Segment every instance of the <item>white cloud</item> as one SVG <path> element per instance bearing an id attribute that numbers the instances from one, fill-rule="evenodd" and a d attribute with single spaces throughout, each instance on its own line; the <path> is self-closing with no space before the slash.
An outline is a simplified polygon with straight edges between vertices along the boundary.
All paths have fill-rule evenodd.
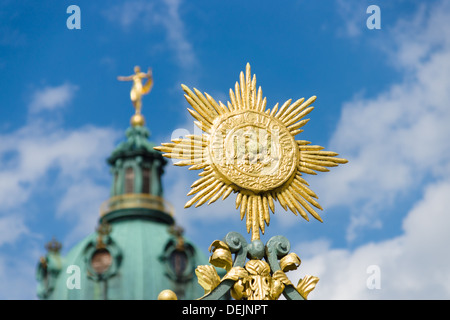
<path id="1" fill-rule="evenodd" d="M 392 33 L 395 45 L 390 53 L 391 61 L 398 61 L 405 75 L 403 80 L 372 99 L 357 98 L 343 106 L 342 115 L 330 144 L 330 149 L 336 150 L 349 159 L 348 165 L 338 168 L 331 174 L 318 177 L 319 192 L 326 207 L 341 205 L 351 209 L 352 221 L 348 231 L 349 240 L 376 223 L 378 228 L 383 228 L 382 222 L 385 211 L 404 216 L 401 234 L 392 238 L 361 245 L 354 249 L 332 249 L 321 246 L 316 254 L 307 256 L 296 275 L 297 279 L 305 274 L 313 274 L 321 278 L 315 291 L 309 296 L 314 299 L 448 299 L 450 295 L 450 275 L 448 249 L 450 216 L 447 211 L 450 204 L 450 146 L 447 141 L 450 135 L 450 50 L 448 35 L 450 28 L 450 5 L 443 1 L 434 3 L 428 7 L 422 6 L 415 16 L 402 20 Z M 366 282 L 371 275 L 366 269 L 372 265 L 379 266 L 381 289 L 369 289 Z M 301 257 L 301 249 L 309 244 L 295 245 Z M 405 201 L 410 204 L 408 208 L 399 207 Z"/>
<path id="2" fill-rule="evenodd" d="M 309 297 L 313 299 L 448 299 L 450 295 L 450 256 L 444 253 L 448 251 L 447 245 L 450 239 L 447 230 L 450 223 L 450 216 L 446 209 L 450 204 L 450 181 L 435 183 L 428 187 L 423 198 L 414 207 L 403 222 L 403 235 L 376 243 L 370 243 L 360 246 L 355 250 L 333 249 L 319 252 L 311 257 L 302 260 L 302 266 L 290 278 L 295 282 L 306 274 L 311 274 L 320 277 L 319 284 Z M 374 265 L 380 268 L 379 289 L 367 287 L 367 282 L 373 273 L 367 268 Z M 310 244 L 303 244 L 295 247 L 293 251 L 298 253 L 302 259 L 302 249 Z"/>
<path id="3" fill-rule="evenodd" d="M 16 299 L 20 300 L 27 299 L 36 299 L 36 293 L 35 270 L 39 256 L 35 250 L 28 248 L 23 252 L 19 252 L 13 255 L 7 255 L 0 251 L 0 281 L 2 285 L 0 289 L 0 299 L 5 300 L 11 300 Z"/>
<path id="4" fill-rule="evenodd" d="M 94 231 L 94 227 L 98 224 L 99 216 L 99 210 L 101 203 L 109 198 L 109 185 L 100 185 L 83 175 L 82 178 L 68 186 L 59 203 L 56 210 L 56 216 L 58 219 L 62 219 L 75 223 L 66 235 L 64 241 L 65 247 L 70 247 L 73 245 L 83 237 Z M 106 171 L 101 171 L 106 175 Z"/>
<path id="5" fill-rule="evenodd" d="M 164 1 L 167 6 L 167 16 L 161 19 L 161 23 L 166 27 L 168 38 L 170 44 L 176 53 L 177 60 L 180 65 L 186 67 L 190 67 L 196 62 L 196 58 L 193 50 L 192 45 L 187 39 L 185 32 L 185 27 L 179 13 L 180 0 L 166 0 Z"/>
<path id="6" fill-rule="evenodd" d="M 338 26 L 338 33 L 340 36 L 355 37 L 362 35 L 362 30 L 367 27 L 365 21 L 369 15 L 366 14 L 366 10 L 369 5 L 362 1 L 339 0 L 335 3 L 337 12 L 341 17 L 343 19 L 343 23 Z"/>
<path id="7" fill-rule="evenodd" d="M 394 64 L 402 68 L 411 67 L 414 71 L 416 65 L 421 64 L 430 58 L 434 52 L 450 47 L 450 28 L 448 20 L 448 13 L 450 9 L 450 3 L 443 1 L 435 1 L 433 5 L 421 4 L 414 16 L 407 16 L 399 20 L 394 30 L 393 39 L 379 45 L 387 52 L 390 53 Z"/>
<path id="8" fill-rule="evenodd" d="M 16 216 L 12 215 L 10 216 L 0 217 L 0 247 L 5 244 L 13 243 L 21 236 L 29 234 L 29 231 L 25 224 L 22 216 Z"/>
<path id="9" fill-rule="evenodd" d="M 413 192 L 420 192 L 428 179 L 433 179 L 449 173 L 450 149 L 447 139 L 450 135 L 450 90 L 450 47 L 447 40 L 442 39 L 442 46 L 437 48 L 425 42 L 421 42 L 428 50 L 427 59 L 409 67 L 402 82 L 392 85 L 390 89 L 371 99 L 357 98 L 343 106 L 342 114 L 330 144 L 329 149 L 338 151 L 341 155 L 349 160 L 349 164 L 335 169 L 332 174 L 317 177 L 319 194 L 325 206 L 344 205 L 352 209 L 354 224 L 349 227 L 348 239 L 352 240 L 356 235 L 356 230 L 374 224 L 379 227 L 380 212 L 391 209 L 398 199 L 403 199 Z M 439 25 L 426 21 L 421 26 L 410 25 L 409 32 L 417 37 L 401 37 L 396 35 L 404 29 L 403 22 L 399 28 L 394 30 L 394 36 L 404 42 L 415 42 L 419 39 L 425 40 L 424 33 L 433 43 L 438 35 L 445 37 L 447 32 L 441 32 L 450 28 L 449 20 L 439 19 L 443 23 Z M 430 9 L 430 17 L 435 17 L 434 12 L 439 12 L 439 17 L 445 13 L 450 16 L 450 7 L 443 5 Z M 408 48 L 407 43 L 399 43 L 397 48 Z M 399 49 L 399 60 L 403 54 L 403 49 Z"/>
<path id="10" fill-rule="evenodd" d="M 109 195 L 110 180 L 105 160 L 113 149 L 119 136 L 124 133 L 112 129 L 87 125 L 76 129 L 64 129 L 59 122 L 55 123 L 50 120 L 49 114 L 35 113 L 23 126 L 12 131 L 0 134 L 0 247 L 3 251 L 0 255 L 0 280 L 3 284 L 0 295 L 4 299 L 31 299 L 35 297 L 36 283 L 34 279 L 35 268 L 39 255 L 46 253 L 41 245 L 42 240 L 46 241 L 46 222 L 38 220 L 50 218 L 60 224 L 71 223 L 70 231 L 59 239 L 67 248 L 82 237 L 94 231 L 99 217 L 99 206 Z M 34 108 L 46 108 L 50 112 L 65 105 L 72 97 L 74 86 L 61 85 L 54 90 L 45 90 L 34 96 Z M 12 257 L 4 252 L 20 250 L 20 254 L 16 254 Z M 47 210 L 55 210 L 48 214 Z M 31 108 L 30 112 L 37 111 Z"/>
<path id="11" fill-rule="evenodd" d="M 35 113 L 45 110 L 53 110 L 64 107 L 69 103 L 78 87 L 69 83 L 68 83 L 53 87 L 48 86 L 42 89 L 35 91 L 33 95 L 29 106 L 30 112 Z"/>
<path id="12" fill-rule="evenodd" d="M 118 5 L 110 7 L 103 12 L 104 16 L 109 20 L 113 22 L 118 22 L 123 29 L 128 30 L 132 28 L 133 24 L 137 24 L 142 27 L 149 28 L 152 24 L 152 19 L 155 9 L 155 4 L 144 1 L 136 0 L 134 1 L 128 1 Z"/>
<path id="13" fill-rule="evenodd" d="M 67 184 L 83 179 L 86 175 L 92 179 L 98 179 L 99 174 L 94 173 L 102 171 L 104 160 L 114 147 L 114 142 L 118 136 L 117 132 L 107 128 L 99 128 L 88 126 L 69 131 L 58 127 L 48 126 L 37 118 L 34 123 L 29 123 L 23 127 L 11 133 L 0 135 L 1 146 L 0 151 L 0 160 L 10 153 L 14 159 L 6 159 L 7 164 L 0 167 L 0 210 L 5 211 L 17 208 L 26 202 L 33 192 L 41 188 L 50 170 L 57 170 L 59 174 L 53 183 L 57 182 Z"/>
<path id="14" fill-rule="evenodd" d="M 134 28 L 139 28 L 151 31 L 156 28 L 161 27 L 166 31 L 166 45 L 171 48 L 175 55 L 175 59 L 179 66 L 185 69 L 189 69 L 196 63 L 196 57 L 191 43 L 187 38 L 185 31 L 185 25 L 180 15 L 180 10 L 181 0 L 166 0 L 159 2 L 150 2 L 142 0 L 125 1 L 121 4 L 111 7 L 104 11 L 104 15 L 108 20 L 119 23 L 123 30 L 128 31 Z"/>

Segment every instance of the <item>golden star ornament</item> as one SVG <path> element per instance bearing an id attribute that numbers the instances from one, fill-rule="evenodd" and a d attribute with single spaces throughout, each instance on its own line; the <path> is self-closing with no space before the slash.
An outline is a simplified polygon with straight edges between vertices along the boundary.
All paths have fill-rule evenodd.
<path id="1" fill-rule="evenodd" d="M 302 128 L 310 119 L 303 119 L 315 108 L 311 106 L 316 99 L 316 95 L 306 99 L 302 98 L 292 103 L 292 98 L 279 106 L 278 102 L 272 109 L 266 109 L 266 100 L 260 87 L 256 88 L 256 76 L 251 74 L 250 64 L 246 64 L 246 73 L 241 72 L 239 80 L 229 92 L 230 100 L 226 105 L 221 102 L 217 102 L 207 93 L 202 94 L 198 89 L 191 90 L 182 84 L 186 99 L 192 109 L 188 108 L 189 113 L 196 119 L 195 124 L 203 131 L 201 135 L 189 135 L 154 148 L 164 153 L 165 157 L 182 160 L 174 164 L 180 166 L 190 166 L 189 170 L 202 170 L 199 174 L 200 178 L 192 184 L 189 196 L 194 195 L 186 204 L 186 208 L 193 205 L 197 207 L 205 203 L 213 203 L 221 197 L 225 200 L 232 192 L 236 194 L 236 209 L 239 209 L 241 220 L 246 219 L 247 232 L 251 232 L 252 240 L 259 239 L 270 221 L 270 211 L 275 212 L 274 202 L 278 201 L 282 207 L 309 220 L 308 213 L 322 223 L 322 219 L 315 209 L 323 210 L 317 201 L 318 197 L 310 188 L 303 175 L 329 171 L 328 167 L 332 167 L 347 163 L 346 159 L 336 157 L 337 153 L 323 150 L 324 148 L 305 140 L 296 140 L 295 136 L 303 132 Z"/>

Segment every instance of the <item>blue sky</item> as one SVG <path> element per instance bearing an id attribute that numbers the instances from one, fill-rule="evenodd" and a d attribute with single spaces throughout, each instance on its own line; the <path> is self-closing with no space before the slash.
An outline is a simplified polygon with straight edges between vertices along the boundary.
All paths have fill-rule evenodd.
<path id="1" fill-rule="evenodd" d="M 180 84 L 195 87 L 224 102 L 248 61 L 251 65 L 270 107 L 278 102 L 316 95 L 315 109 L 301 137 L 339 153 L 350 162 L 319 176 L 305 177 L 319 197 L 324 223 L 304 220 L 278 207 L 262 240 L 266 241 L 273 235 L 285 235 L 291 242 L 291 249 L 303 259 L 300 268 L 289 275 L 293 280 L 310 273 L 321 278 L 310 299 L 450 299 L 450 273 L 448 251 L 450 217 L 445 210 L 450 204 L 450 125 L 450 5 L 444 1 L 292 1 L 281 4 L 267 1 L 238 1 L 133 0 L 104 2 L 82 1 L 3 1 L 0 7 L 0 203 L 0 299 L 35 299 L 35 268 L 39 257 L 45 253 L 44 244 L 54 236 L 64 243 L 64 253 L 96 227 L 100 204 L 108 198 L 111 179 L 105 159 L 123 138 L 133 111 L 129 96 L 130 84 L 116 81 L 117 75 L 130 75 L 135 65 L 152 69 L 155 83 L 152 92 L 143 100 L 143 112 L 155 143 L 166 142 L 179 133 L 194 132 L 193 122 L 188 113 Z M 246 232 L 232 199 L 193 209 L 183 209 L 189 188 L 198 173 L 169 165 L 164 176 L 165 197 L 175 206 L 177 222 L 185 228 L 185 234 L 205 252 L 212 241 L 221 238 L 229 231 Z M 73 3 L 81 8 L 81 29 L 68 30 L 66 8 Z M 381 11 L 381 29 L 369 30 L 366 25 L 368 5 L 378 5 Z M 370 266 L 377 266 L 381 276 L 381 288 L 369 289 Z"/>

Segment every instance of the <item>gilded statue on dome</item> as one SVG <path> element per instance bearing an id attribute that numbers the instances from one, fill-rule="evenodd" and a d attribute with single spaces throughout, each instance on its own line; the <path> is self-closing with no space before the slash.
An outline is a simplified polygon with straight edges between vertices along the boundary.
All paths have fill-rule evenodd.
<path id="1" fill-rule="evenodd" d="M 144 125 L 144 119 L 141 113 L 142 107 L 142 96 L 149 93 L 153 85 L 152 71 L 149 67 L 147 73 L 141 72 L 140 67 L 135 65 L 134 70 L 135 73 L 129 76 L 119 76 L 117 77 L 119 81 L 134 81 L 130 93 L 130 98 L 133 104 L 135 110 L 135 114 L 131 120 L 133 126 L 138 125 Z M 148 79 L 144 84 L 143 79 Z"/>

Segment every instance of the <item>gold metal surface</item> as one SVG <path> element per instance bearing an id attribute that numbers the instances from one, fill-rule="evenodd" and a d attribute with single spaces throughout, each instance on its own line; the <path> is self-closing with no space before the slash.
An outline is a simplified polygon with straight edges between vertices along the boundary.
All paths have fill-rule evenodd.
<path id="1" fill-rule="evenodd" d="M 213 253 L 209 260 L 210 263 L 218 267 L 224 268 L 227 272 L 231 269 L 233 262 L 232 256 L 227 244 L 222 241 L 218 240 L 217 240 L 213 242 L 209 248 L 210 253 L 212 251 Z"/>
<path id="2" fill-rule="evenodd" d="M 317 201 L 317 196 L 309 187 L 302 174 L 317 174 L 316 171 L 327 172 L 327 167 L 333 167 L 348 161 L 337 157 L 337 153 L 323 150 L 321 146 L 313 145 L 308 141 L 295 139 L 296 135 L 303 132 L 302 128 L 310 119 L 302 119 L 314 109 L 311 105 L 316 99 L 315 95 L 307 100 L 302 98 L 292 103 L 291 98 L 280 107 L 278 103 L 271 109 L 266 109 L 266 98 L 263 98 L 261 87 L 256 88 L 256 77 L 251 75 L 250 64 L 246 65 L 246 73 L 240 72 L 240 81 L 236 82 L 234 90 L 230 89 L 230 101 L 225 106 L 221 101 L 217 102 L 207 93 L 203 94 L 195 88 L 191 90 L 182 84 L 186 99 L 193 109 L 188 109 L 189 113 L 196 119 L 195 124 L 205 132 L 201 135 L 190 135 L 180 139 L 174 139 L 170 142 L 154 148 L 162 152 L 165 157 L 182 160 L 174 164 L 180 166 L 190 166 L 190 170 L 202 169 L 199 179 L 193 183 L 188 194 L 194 196 L 185 204 L 186 209 L 195 203 L 195 207 L 228 197 L 232 192 L 236 193 L 236 209 L 240 208 L 241 221 L 246 217 L 246 226 L 253 240 L 260 238 L 260 229 L 263 234 L 270 221 L 270 211 L 275 212 L 274 202 L 278 201 L 284 209 L 309 220 L 307 212 L 322 223 L 322 219 L 313 207 L 323 210 Z"/>
<path id="3" fill-rule="evenodd" d="M 142 96 L 149 93 L 153 85 L 152 71 L 149 67 L 147 73 L 141 72 L 140 67 L 135 65 L 134 70 L 135 73 L 129 76 L 121 76 L 117 77 L 118 80 L 123 81 L 134 81 L 130 93 L 130 98 L 133 104 L 135 110 L 135 114 L 131 117 L 131 124 L 134 126 L 143 126 L 145 123 L 145 119 L 141 113 L 142 107 Z M 142 82 L 143 79 L 148 79 L 144 85 Z"/>
<path id="4" fill-rule="evenodd" d="M 167 289 L 160 292 L 157 298 L 157 300 L 177 300 L 177 298 L 176 293 L 171 290 Z"/>
<path id="5" fill-rule="evenodd" d="M 135 127 L 136 126 L 144 126 L 145 124 L 145 119 L 143 115 L 141 114 L 135 114 L 131 117 L 130 122 L 130 124 Z"/>
<path id="6" fill-rule="evenodd" d="M 100 216 L 102 217 L 110 212 L 122 209 L 138 208 L 142 208 L 158 210 L 167 214 L 173 217 L 174 210 L 171 204 L 167 202 L 164 198 L 148 194 L 139 194 L 129 193 L 131 194 L 126 194 L 114 196 L 109 199 L 102 204 L 100 208 Z"/>
<path id="7" fill-rule="evenodd" d="M 198 279 L 198 283 L 204 288 L 205 292 L 205 295 L 209 293 L 219 285 L 221 280 L 215 268 L 211 265 L 200 265 L 195 269 L 195 273 Z"/>
<path id="8" fill-rule="evenodd" d="M 316 285 L 319 280 L 319 278 L 314 276 L 308 275 L 301 279 L 300 279 L 296 287 L 297 291 L 301 294 L 304 299 L 308 299 L 307 298 L 310 292 L 314 289 Z"/>
<path id="9" fill-rule="evenodd" d="M 285 272 L 292 270 L 296 270 L 301 263 L 301 261 L 299 257 L 295 253 L 291 253 L 287 255 L 280 260 L 280 265 L 281 269 Z"/>
<path id="10" fill-rule="evenodd" d="M 252 259 L 247 262 L 244 267 L 232 267 L 232 254 L 227 244 L 220 240 L 216 240 L 211 244 L 212 254 L 210 261 L 211 265 L 201 265 L 196 268 L 195 272 L 197 276 L 199 284 L 204 288 L 206 295 L 212 292 L 222 282 L 226 280 L 232 280 L 234 283 L 231 289 L 231 295 L 234 299 L 239 300 L 243 299 L 250 300 L 277 300 L 284 290 L 286 286 L 292 286 L 306 300 L 308 295 L 315 287 L 320 278 L 307 275 L 294 286 L 287 276 L 285 272 L 297 269 L 300 264 L 300 260 L 295 253 L 291 253 L 282 258 L 280 261 L 281 270 L 273 272 L 267 262 L 260 259 Z M 221 279 L 214 267 L 224 268 L 227 272 Z"/>

